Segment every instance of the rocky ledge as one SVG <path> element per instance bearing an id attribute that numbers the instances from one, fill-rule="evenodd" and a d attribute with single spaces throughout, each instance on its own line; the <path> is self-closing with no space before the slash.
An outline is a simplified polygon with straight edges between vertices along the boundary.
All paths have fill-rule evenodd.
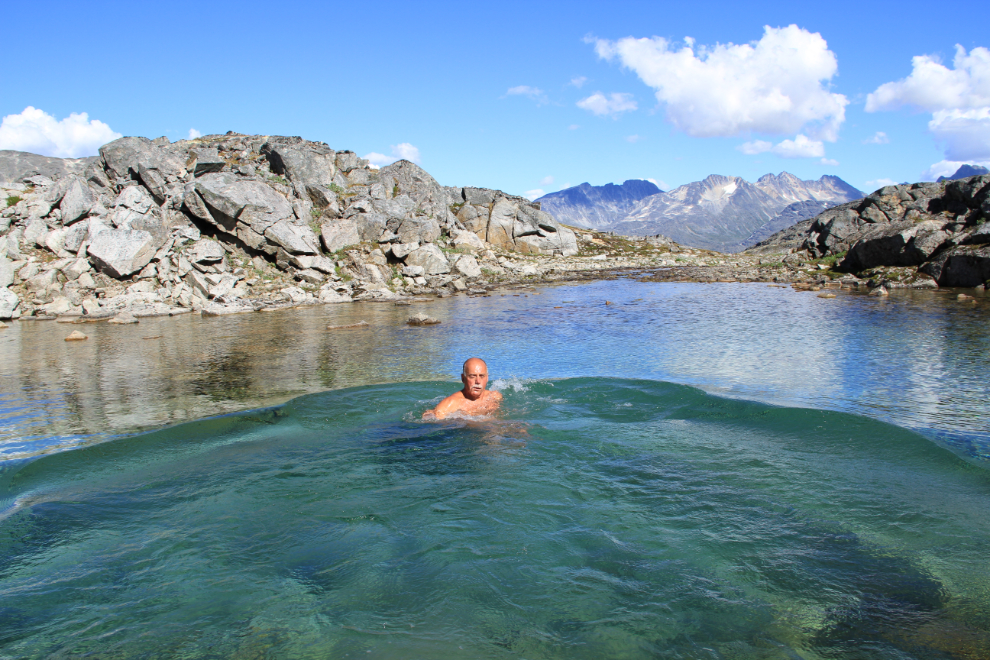
<path id="1" fill-rule="evenodd" d="M 8 151 L 0 153 L 0 175 L 7 205 L 0 215 L 0 318 L 72 316 L 93 320 L 127 314 L 135 316 L 198 311 L 218 313 L 308 302 L 329 303 L 461 291 L 498 279 L 535 276 L 546 269 L 513 260 L 518 256 L 549 261 L 578 255 L 577 236 L 529 200 L 490 189 L 442 187 L 425 170 L 405 160 L 377 170 L 353 153 L 295 137 L 253 136 L 230 133 L 170 143 L 166 138 L 125 137 L 103 146 L 97 158 L 64 160 Z"/>
<path id="2" fill-rule="evenodd" d="M 792 260 L 829 260 L 837 272 L 850 273 L 873 279 L 888 271 L 899 276 L 895 279 L 880 277 L 895 285 L 907 283 L 919 287 L 985 287 L 990 275 L 990 174 L 933 183 L 928 182 L 884 187 L 862 199 L 830 209 L 812 219 L 801 222 L 773 236 L 747 251 L 751 256 L 787 252 Z"/>

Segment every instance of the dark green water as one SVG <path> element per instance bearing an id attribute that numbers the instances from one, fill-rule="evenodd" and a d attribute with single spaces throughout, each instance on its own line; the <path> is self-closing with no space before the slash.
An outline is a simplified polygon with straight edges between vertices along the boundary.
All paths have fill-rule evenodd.
<path id="1" fill-rule="evenodd" d="M 422 423 L 417 417 L 452 385 L 413 383 L 365 386 L 303 396 L 281 407 L 210 419 L 0 466 L 0 658 L 87 657 L 110 658 L 654 658 L 966 658 L 990 658 L 990 472 L 911 431 L 848 413 L 780 407 L 715 397 L 690 387 L 649 380 L 575 378 L 507 386 L 503 417 L 483 422 Z"/>

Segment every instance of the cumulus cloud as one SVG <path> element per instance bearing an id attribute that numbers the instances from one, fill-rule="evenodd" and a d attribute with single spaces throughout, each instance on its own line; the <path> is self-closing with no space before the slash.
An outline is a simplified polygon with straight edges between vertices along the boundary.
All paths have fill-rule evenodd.
<path id="1" fill-rule="evenodd" d="M 198 138 L 202 136 L 201 132 L 194 128 L 190 128 L 188 134 L 187 139 L 192 140 Z"/>
<path id="2" fill-rule="evenodd" d="M 636 110 L 638 106 L 631 94 L 623 93 L 613 93 L 607 96 L 600 92 L 596 92 L 590 96 L 577 102 L 577 106 L 598 116 L 610 115 L 614 118 L 624 112 L 632 111 Z"/>
<path id="3" fill-rule="evenodd" d="M 786 139 L 775 145 L 771 151 L 778 156 L 785 158 L 807 158 L 811 157 L 818 158 L 824 157 L 824 146 L 821 141 L 813 140 L 802 134 L 798 134 L 793 140 Z"/>
<path id="4" fill-rule="evenodd" d="M 943 64 L 935 56 L 921 55 L 912 58 L 912 73 L 904 79 L 883 84 L 868 96 L 865 109 L 869 112 L 898 109 L 903 107 L 933 113 L 927 127 L 944 150 L 945 160 L 941 163 L 986 161 L 990 159 L 990 49 L 978 46 L 968 53 L 961 45 L 957 45 L 951 69 Z M 937 163 L 928 172 L 940 171 L 947 166 Z"/>
<path id="5" fill-rule="evenodd" d="M 95 119 L 90 120 L 87 113 L 73 113 L 61 120 L 57 120 L 51 115 L 28 105 L 22 113 L 5 116 L 0 124 L 0 149 L 8 149 L 64 158 L 76 158 L 96 155 L 100 146 L 123 136 L 119 133 L 115 132 L 106 124 Z"/>
<path id="6" fill-rule="evenodd" d="M 889 143 L 889 139 L 885 132 L 877 131 L 872 137 L 862 141 L 863 144 L 885 144 Z"/>
<path id="7" fill-rule="evenodd" d="M 525 96 L 537 102 L 538 106 L 548 102 L 548 99 L 543 91 L 539 88 L 526 85 L 520 85 L 508 89 L 506 93 L 507 96 L 516 95 Z"/>
<path id="8" fill-rule="evenodd" d="M 937 57 L 928 55 L 915 56 L 912 60 L 912 72 L 907 78 L 894 82 L 885 83 L 868 95 L 865 108 L 867 112 L 896 109 L 907 106 L 920 110 L 933 112 L 948 109 L 978 108 L 990 106 L 990 50 L 982 47 L 975 48 L 968 54 L 961 45 L 957 45 L 952 70 L 942 64 Z"/>
<path id="9" fill-rule="evenodd" d="M 820 162 L 822 165 L 829 166 L 838 166 L 839 164 L 838 160 L 826 158 L 822 158 Z"/>
<path id="10" fill-rule="evenodd" d="M 580 89 L 587 81 L 587 77 L 583 76 L 579 76 L 571 79 L 570 84 L 575 87 Z"/>
<path id="11" fill-rule="evenodd" d="M 770 151 L 774 145 L 770 142 L 759 140 L 754 140 L 743 144 L 738 147 L 737 148 L 745 154 L 750 155 L 754 155 Z"/>
<path id="12" fill-rule="evenodd" d="M 369 161 L 372 166 L 379 168 L 393 163 L 401 159 L 404 159 L 420 165 L 420 154 L 418 148 L 409 143 L 401 143 L 397 145 L 390 145 L 391 156 L 386 155 L 376 152 L 372 152 L 362 157 Z"/>
<path id="13" fill-rule="evenodd" d="M 737 149 L 748 155 L 754 155 L 767 152 L 771 152 L 782 158 L 824 158 L 824 145 L 822 141 L 810 139 L 803 134 L 799 134 L 793 139 L 785 139 L 775 145 L 767 141 L 755 140 L 740 145 Z"/>
<path id="14" fill-rule="evenodd" d="M 597 54 L 608 61 L 617 60 L 655 90 L 657 100 L 665 107 L 667 119 L 680 130 L 694 137 L 735 136 L 751 132 L 775 135 L 803 132 L 816 140 L 835 141 L 845 116 L 846 96 L 828 91 L 828 84 L 837 71 L 837 60 L 820 34 L 791 25 L 784 28 L 765 27 L 763 38 L 751 44 L 732 44 L 695 47 L 694 40 L 687 37 L 680 48 L 661 37 L 639 38 L 628 37 L 615 41 L 593 40 Z"/>
<path id="15" fill-rule="evenodd" d="M 532 189 L 534 190 L 529 190 L 524 193 L 525 197 L 532 201 L 546 194 L 543 189 Z"/>

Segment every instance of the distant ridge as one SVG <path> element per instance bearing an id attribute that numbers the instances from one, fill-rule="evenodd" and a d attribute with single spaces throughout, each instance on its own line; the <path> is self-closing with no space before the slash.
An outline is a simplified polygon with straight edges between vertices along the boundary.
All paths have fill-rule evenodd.
<path id="1" fill-rule="evenodd" d="M 990 174 L 990 170 L 985 167 L 974 165 L 964 164 L 952 175 L 948 177 L 940 176 L 937 180 L 937 182 L 941 182 L 951 180 L 956 180 L 973 176 L 988 174 Z"/>
<path id="2" fill-rule="evenodd" d="M 861 198 L 865 195 L 838 177 L 827 175 L 817 180 L 802 180 L 786 171 L 778 175 L 768 174 L 751 183 L 739 177 L 716 175 L 663 192 L 644 181 L 628 181 L 620 186 L 613 185 L 597 187 L 586 184 L 538 198 L 542 208 L 562 223 L 635 236 L 664 235 L 684 245 L 728 252 L 738 252 L 784 228 L 838 204 Z"/>
<path id="3" fill-rule="evenodd" d="M 607 227 L 622 217 L 644 198 L 663 192 L 657 185 L 647 180 L 631 179 L 619 185 L 611 183 L 601 186 L 593 186 L 586 182 L 574 187 L 545 195 L 537 200 L 541 205 L 541 209 L 551 214 L 560 222 L 571 225 L 596 229 Z"/>

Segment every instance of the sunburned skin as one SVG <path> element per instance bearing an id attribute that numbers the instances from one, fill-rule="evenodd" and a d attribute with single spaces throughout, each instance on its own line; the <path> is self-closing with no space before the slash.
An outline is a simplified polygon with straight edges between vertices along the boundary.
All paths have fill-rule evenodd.
<path id="1" fill-rule="evenodd" d="M 435 408 L 427 411 L 423 415 L 424 419 L 434 418 L 442 419 L 456 412 L 466 415 L 477 416 L 488 415 L 497 410 L 502 400 L 501 393 L 487 390 L 488 374 L 487 366 L 484 361 L 479 358 L 471 358 L 464 363 L 461 378 L 464 388 L 441 401 Z"/>

